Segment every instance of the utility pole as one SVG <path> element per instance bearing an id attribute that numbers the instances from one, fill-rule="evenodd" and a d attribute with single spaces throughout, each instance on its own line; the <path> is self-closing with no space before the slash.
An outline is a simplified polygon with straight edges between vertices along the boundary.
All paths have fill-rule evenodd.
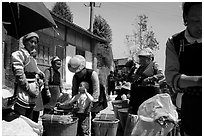
<path id="1" fill-rule="evenodd" d="M 87 7 L 90 7 L 90 22 L 89 31 L 92 32 L 93 32 L 93 26 L 94 12 L 94 7 L 100 7 L 101 6 L 101 2 L 99 6 L 96 6 L 95 2 L 90 2 L 89 5 L 83 4 Z"/>

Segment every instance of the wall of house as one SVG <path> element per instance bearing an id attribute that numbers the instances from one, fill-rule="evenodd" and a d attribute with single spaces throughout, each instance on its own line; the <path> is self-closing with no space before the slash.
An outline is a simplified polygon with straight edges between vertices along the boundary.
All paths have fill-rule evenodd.
<path id="1" fill-rule="evenodd" d="M 97 60 L 95 56 L 95 48 L 97 41 L 87 36 L 76 31 L 72 28 L 69 28 L 62 24 L 56 21 L 55 21 L 58 27 L 55 31 L 53 28 L 50 28 L 44 29 L 37 31 L 37 32 L 40 37 L 38 49 L 37 61 L 39 68 L 44 72 L 46 68 L 50 67 L 50 62 L 53 56 L 59 56 L 62 60 L 62 67 L 60 70 L 62 78 L 63 81 L 69 84 L 71 84 L 73 75 L 67 68 L 67 64 L 69 60 L 72 56 L 76 55 L 77 51 L 83 51 L 87 62 L 85 67 L 96 70 L 97 68 Z M 5 41 L 4 51 L 4 56 L 3 60 L 5 64 L 4 65 L 3 69 L 4 77 L 2 84 L 10 87 L 13 88 L 14 77 L 11 68 L 11 53 L 17 50 L 18 48 L 18 44 L 16 40 L 11 37 L 10 38 L 9 35 Z"/>

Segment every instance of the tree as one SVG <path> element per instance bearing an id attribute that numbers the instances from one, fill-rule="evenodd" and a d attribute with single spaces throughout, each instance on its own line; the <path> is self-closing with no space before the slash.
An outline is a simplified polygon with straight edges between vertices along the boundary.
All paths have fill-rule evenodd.
<path id="1" fill-rule="evenodd" d="M 56 3 L 53 8 L 52 11 L 53 12 L 59 15 L 65 19 L 71 22 L 73 22 L 73 15 L 69 7 L 66 2 L 56 2 Z"/>
<path id="2" fill-rule="evenodd" d="M 93 34 L 97 35 L 98 36 L 107 40 L 107 43 L 99 43 L 97 46 L 97 52 L 96 56 L 97 60 L 97 67 L 99 70 L 99 79 L 101 84 L 107 89 L 107 75 L 109 74 L 111 65 L 112 65 L 113 61 L 113 57 L 111 44 L 112 40 L 112 31 L 109 25 L 104 18 L 103 19 L 100 15 L 95 17 L 93 25 Z"/>
<path id="3" fill-rule="evenodd" d="M 133 30 L 133 35 L 126 35 L 126 45 L 129 49 L 129 53 L 131 58 L 137 61 L 137 55 L 138 51 L 142 49 L 143 48 L 149 47 L 150 48 L 153 50 L 158 50 L 159 48 L 159 43 L 155 37 L 155 35 L 152 29 L 152 27 L 148 27 L 148 17 L 145 15 L 138 15 L 139 21 L 137 19 L 135 25 L 134 23 L 135 30 Z"/>
<path id="4" fill-rule="evenodd" d="M 97 64 L 98 67 L 102 67 L 107 66 L 105 67 L 110 67 L 113 60 L 113 56 L 112 51 L 111 44 L 110 44 L 112 40 L 112 31 L 109 25 L 104 18 L 103 18 L 99 15 L 100 16 L 95 16 L 94 22 L 93 25 L 93 34 L 97 35 L 98 36 L 107 40 L 107 43 L 105 44 L 100 44 L 96 47 L 98 47 L 97 54 L 98 63 Z"/>
<path id="5" fill-rule="evenodd" d="M 93 25 L 93 34 L 94 34 L 107 40 L 109 44 L 110 42 L 111 44 L 112 38 L 112 31 L 109 25 L 104 18 L 103 18 L 99 15 L 100 16 L 95 16 L 94 22 Z"/>

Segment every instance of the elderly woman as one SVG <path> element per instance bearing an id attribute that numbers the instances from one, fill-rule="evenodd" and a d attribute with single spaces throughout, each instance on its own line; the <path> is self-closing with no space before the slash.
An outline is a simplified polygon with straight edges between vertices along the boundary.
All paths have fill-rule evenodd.
<path id="1" fill-rule="evenodd" d="M 160 93 L 158 82 L 160 80 L 164 78 L 164 76 L 161 69 L 160 69 L 158 64 L 155 62 L 154 61 L 154 56 L 152 50 L 149 48 L 145 48 L 138 52 L 139 62 L 140 66 L 139 67 L 134 75 L 133 82 L 131 86 L 130 99 L 130 108 L 129 112 L 133 114 L 137 114 L 138 107 L 146 100 L 151 97 L 158 93 Z"/>
<path id="2" fill-rule="evenodd" d="M 32 115 L 34 107 L 35 106 L 37 97 L 40 91 L 39 90 L 39 86 L 37 76 L 39 76 L 43 79 L 44 74 L 40 71 L 37 65 L 37 63 L 34 57 L 36 53 L 36 49 L 38 45 L 39 39 L 39 35 L 33 32 L 24 36 L 19 40 L 21 40 L 23 45 L 17 51 L 13 52 L 11 58 L 12 58 L 12 62 L 13 72 L 15 76 L 15 91 L 14 93 L 18 96 L 18 100 L 14 106 L 14 110 L 18 112 L 19 112 L 20 115 L 23 115 L 31 119 L 32 119 Z"/>

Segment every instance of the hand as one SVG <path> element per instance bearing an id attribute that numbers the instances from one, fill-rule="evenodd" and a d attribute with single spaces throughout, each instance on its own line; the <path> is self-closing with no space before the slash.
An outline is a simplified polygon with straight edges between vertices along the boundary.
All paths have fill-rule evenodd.
<path id="1" fill-rule="evenodd" d="M 30 96 L 30 97 L 34 98 L 38 98 L 37 97 L 39 93 L 40 92 L 38 83 L 35 81 L 36 82 L 29 83 L 29 88 L 27 92 Z"/>
<path id="2" fill-rule="evenodd" d="M 46 93 L 47 97 L 51 98 L 51 94 L 48 88 L 46 91 Z"/>
<path id="3" fill-rule="evenodd" d="M 46 76 L 45 75 L 43 72 L 39 72 L 38 74 L 40 79 L 42 79 Z"/>
<path id="4" fill-rule="evenodd" d="M 51 94 L 48 88 L 46 91 L 44 88 L 41 93 L 43 102 L 44 105 L 50 102 L 51 96 Z"/>
<path id="5" fill-rule="evenodd" d="M 62 103 L 63 102 L 67 100 L 71 99 L 71 98 L 70 94 L 66 93 L 61 93 L 57 101 Z"/>
<path id="6" fill-rule="evenodd" d="M 148 133 L 150 134 L 147 134 L 147 130 L 144 130 L 141 135 L 142 136 L 154 136 L 154 129 L 153 129 Z M 160 128 L 162 129 L 156 133 L 155 136 L 164 136 L 164 128 Z"/>
<path id="7" fill-rule="evenodd" d="M 63 106 L 63 103 L 57 102 L 55 106 L 58 107 Z"/>
<path id="8" fill-rule="evenodd" d="M 157 80 L 156 79 L 153 75 L 152 77 L 148 77 L 143 80 L 142 83 L 144 85 L 149 84 L 147 83 L 151 83 Z"/>
<path id="9" fill-rule="evenodd" d="M 16 97 L 18 96 L 13 96 L 8 98 L 7 106 L 9 106 L 14 105 L 18 98 Z"/>
<path id="10" fill-rule="evenodd" d="M 38 94 L 39 94 L 38 90 L 34 90 L 34 91 L 29 89 L 28 94 L 31 96 L 29 97 L 36 98 L 37 98 Z"/>

